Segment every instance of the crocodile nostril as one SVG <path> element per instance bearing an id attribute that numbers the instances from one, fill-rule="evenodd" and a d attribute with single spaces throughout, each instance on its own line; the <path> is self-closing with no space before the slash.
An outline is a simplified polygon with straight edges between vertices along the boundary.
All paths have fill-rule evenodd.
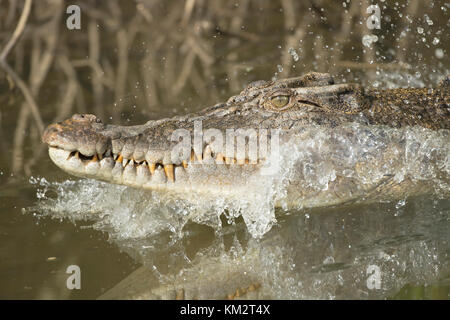
<path id="1" fill-rule="evenodd" d="M 53 125 L 49 126 L 46 130 L 47 134 L 57 133 L 62 131 L 62 129 L 58 123 L 57 125 Z"/>
<path id="2" fill-rule="evenodd" d="M 71 119 L 75 121 L 85 122 L 98 123 L 102 123 L 101 119 L 92 114 L 74 114 Z"/>
<path id="3" fill-rule="evenodd" d="M 72 117 L 73 120 L 83 120 L 87 117 L 83 114 L 74 114 Z"/>

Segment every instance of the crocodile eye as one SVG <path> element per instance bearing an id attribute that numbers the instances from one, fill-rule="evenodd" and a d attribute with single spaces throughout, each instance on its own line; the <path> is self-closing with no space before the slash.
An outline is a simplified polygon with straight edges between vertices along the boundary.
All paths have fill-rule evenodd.
<path id="1" fill-rule="evenodd" d="M 289 102 L 289 96 L 285 95 L 279 95 L 272 98 L 271 101 L 274 107 L 278 108 L 282 108 L 288 104 Z"/>

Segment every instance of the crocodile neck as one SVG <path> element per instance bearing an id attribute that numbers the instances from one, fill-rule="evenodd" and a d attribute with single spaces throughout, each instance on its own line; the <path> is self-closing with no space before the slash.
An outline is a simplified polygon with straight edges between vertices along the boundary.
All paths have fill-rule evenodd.
<path id="1" fill-rule="evenodd" d="M 414 126 L 416 125 L 431 129 L 450 129 L 450 113 L 449 109 L 450 101 L 450 96 L 445 92 L 444 88 L 431 89 L 427 88 L 401 88 L 380 90 L 371 88 L 366 90 L 365 94 L 370 102 L 367 108 L 362 112 L 367 118 L 370 125 L 386 125 L 396 127 Z"/>

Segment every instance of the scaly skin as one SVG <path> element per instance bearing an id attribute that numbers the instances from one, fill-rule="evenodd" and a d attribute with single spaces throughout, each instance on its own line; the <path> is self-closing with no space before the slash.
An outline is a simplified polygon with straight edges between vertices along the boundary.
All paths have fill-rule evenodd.
<path id="1" fill-rule="evenodd" d="M 405 152 L 404 142 L 398 135 L 405 135 L 408 128 L 419 127 L 426 128 L 429 133 L 447 134 L 450 127 L 450 110 L 449 77 L 434 89 L 394 89 L 388 90 L 366 89 L 356 84 L 336 84 L 329 74 L 309 73 L 301 77 L 268 82 L 262 81 L 254 82 L 238 95 L 230 98 L 226 103 L 216 105 L 197 113 L 149 122 L 136 126 L 105 125 L 95 115 L 76 115 L 62 122 L 48 126 L 43 135 L 43 141 L 48 144 L 50 157 L 59 167 L 73 175 L 146 189 L 178 192 L 180 196 L 187 193 L 205 193 L 225 195 L 239 195 L 246 191 L 253 178 L 261 177 L 261 168 L 273 154 L 271 142 L 275 129 L 280 130 L 280 144 L 302 145 L 302 141 L 313 139 L 318 129 L 344 137 L 349 136 L 356 141 L 363 130 L 356 132 L 350 124 L 357 124 L 369 131 L 383 128 L 383 135 L 387 136 L 386 145 L 368 160 L 363 152 L 348 169 L 357 173 L 356 177 L 339 176 L 330 180 L 327 189 L 319 191 L 304 184 L 303 171 L 292 174 L 287 189 L 287 203 L 309 207 L 338 204 L 365 198 L 396 198 L 432 190 L 432 183 L 411 183 L 412 177 L 405 177 L 402 182 L 393 183 L 391 179 L 404 165 L 395 154 Z M 244 154 L 239 154 L 239 141 L 250 140 L 248 131 L 236 131 L 234 135 L 238 144 L 238 151 L 227 149 L 226 144 L 207 137 L 208 128 L 226 137 L 227 129 L 255 129 L 258 148 L 256 154 L 249 155 L 249 145 L 244 146 Z M 330 138 L 324 142 L 326 151 L 315 150 L 319 159 L 338 169 L 342 166 L 338 160 L 340 153 Z M 181 128 L 190 135 L 183 152 L 173 152 L 179 145 L 179 136 L 172 137 Z M 367 178 L 370 172 L 383 166 L 393 169 L 381 177 Z M 267 133 L 268 147 L 266 154 L 260 147 L 261 138 Z M 196 131 L 195 125 L 200 122 L 203 131 Z M 202 132 L 203 136 L 195 136 L 195 132 Z M 444 172 L 444 180 L 448 178 Z"/>

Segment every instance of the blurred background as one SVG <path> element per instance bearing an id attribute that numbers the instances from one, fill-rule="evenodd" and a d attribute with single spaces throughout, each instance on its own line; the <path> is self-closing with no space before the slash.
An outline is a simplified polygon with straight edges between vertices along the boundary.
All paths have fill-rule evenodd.
<path id="1" fill-rule="evenodd" d="M 0 297 L 69 297 L 44 289 L 43 279 L 54 270 L 51 249 L 54 244 L 78 250 L 77 254 L 96 261 L 100 270 L 113 261 L 122 261 L 121 268 L 104 271 L 99 280 L 107 288 L 136 266 L 133 260 L 110 245 L 98 232 L 81 228 L 69 223 L 43 219 L 38 224 L 31 215 L 20 215 L 20 210 L 36 201 L 36 191 L 30 184 L 30 177 L 45 177 L 49 180 L 64 180 L 68 177 L 54 166 L 47 157 L 46 147 L 39 141 L 44 125 L 70 117 L 74 113 L 94 113 L 105 121 L 117 124 L 139 124 L 148 120 L 192 112 L 225 100 L 242 89 L 247 83 L 257 80 L 297 76 L 309 71 L 329 72 L 340 82 L 356 82 L 381 88 L 433 86 L 449 73 L 450 2 L 446 1 L 399 0 L 395 1 L 342 0 L 338 1 L 314 0 L 301 1 L 289 0 L 142 0 L 128 1 L 0 0 L 0 151 L 0 287 Z M 79 7 L 79 28 L 69 29 L 74 22 L 74 11 L 66 12 L 71 4 Z M 94 297 L 100 293 L 100 286 L 83 296 Z M 79 233 L 81 240 L 77 241 L 66 234 Z M 80 242 L 95 251 L 80 250 Z M 64 230 L 66 235 L 54 236 L 57 229 Z"/>

